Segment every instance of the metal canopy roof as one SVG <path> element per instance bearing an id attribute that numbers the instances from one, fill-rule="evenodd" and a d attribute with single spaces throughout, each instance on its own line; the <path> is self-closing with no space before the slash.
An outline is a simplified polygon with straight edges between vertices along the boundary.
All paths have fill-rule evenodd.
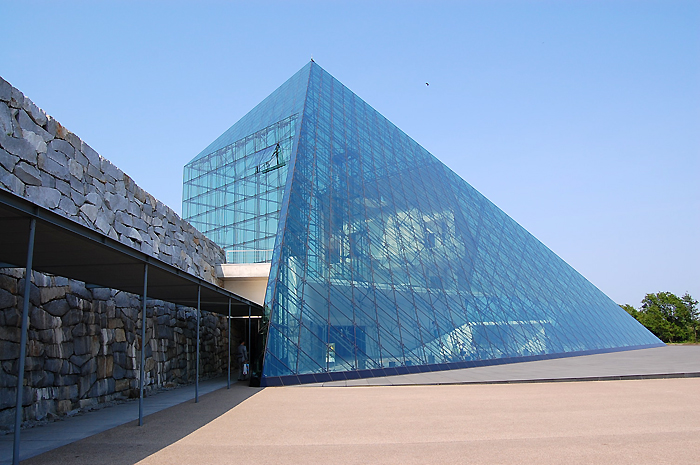
<path id="1" fill-rule="evenodd" d="M 201 309 L 226 315 L 230 298 L 232 316 L 248 316 L 250 306 L 252 315 L 262 315 L 262 307 L 257 304 L 126 245 L 7 191 L 0 189 L 0 261 L 7 266 L 26 267 L 27 249 L 29 237 L 29 224 L 32 217 L 36 218 L 36 232 L 34 247 L 33 270 L 74 279 L 91 284 L 120 290 L 139 295 L 143 294 L 144 264 L 149 264 L 147 297 L 196 308 L 198 289 L 201 285 Z"/>

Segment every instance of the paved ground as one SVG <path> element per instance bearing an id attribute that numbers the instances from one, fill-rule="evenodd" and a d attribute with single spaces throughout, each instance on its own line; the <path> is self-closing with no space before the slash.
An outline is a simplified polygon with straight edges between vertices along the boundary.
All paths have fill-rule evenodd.
<path id="1" fill-rule="evenodd" d="M 621 379 L 630 378 L 653 378 L 694 375 L 700 377 L 700 345 L 674 345 L 656 348 L 564 358 L 445 371 L 332 382 L 322 383 L 323 386 L 401 385 L 410 384 L 450 384 L 543 381 L 552 380 L 564 381 Z"/>
<path id="2" fill-rule="evenodd" d="M 119 404 L 65 419 L 21 431 L 21 441 L 20 456 L 22 460 L 110 429 L 138 418 L 138 399 L 124 403 Z M 144 399 L 144 415 L 148 415 L 185 402 L 195 398 L 194 385 L 190 385 L 162 392 Z M 12 434 L 0 436 L 0 465 L 11 464 L 14 438 Z M 200 382 L 199 391 L 200 395 L 212 392 L 226 386 L 226 378 L 221 378 Z"/>
<path id="3" fill-rule="evenodd" d="M 193 387 L 166 392 L 146 399 L 146 426 L 136 427 L 137 403 L 124 404 L 22 432 L 22 459 L 50 450 L 25 463 L 56 463 L 251 463 L 337 462 L 348 463 L 512 463 L 690 463 L 700 461 L 700 346 L 672 346 L 663 348 L 365 380 L 354 387 L 339 383 L 301 387 L 256 389 L 240 384 L 229 390 L 216 388 L 225 386 L 225 379 L 202 383 L 200 390 L 200 404 L 192 403 Z M 12 435 L 0 437 L 0 465 L 10 462 Z M 585 382 L 541 382 L 548 379 L 562 381 L 589 379 Z M 629 378 L 668 378 L 633 380 Z"/>
<path id="4" fill-rule="evenodd" d="M 202 464 L 344 463 L 351 464 L 497 463 L 550 464 L 696 464 L 700 458 L 700 378 L 478 385 L 344 387 L 340 388 L 267 388 L 251 396 L 243 394 L 251 388 L 221 389 L 203 397 L 199 404 L 187 403 L 150 415 L 144 427 L 127 424 L 30 459 L 27 464 Z"/>

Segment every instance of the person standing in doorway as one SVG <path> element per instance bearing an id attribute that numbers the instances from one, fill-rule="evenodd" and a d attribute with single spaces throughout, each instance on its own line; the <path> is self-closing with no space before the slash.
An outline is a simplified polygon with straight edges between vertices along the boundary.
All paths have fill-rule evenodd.
<path id="1" fill-rule="evenodd" d="M 239 365 L 239 373 L 238 380 L 242 380 L 246 379 L 247 373 L 244 373 L 244 365 L 248 360 L 248 355 L 246 346 L 245 341 L 241 341 L 238 347 L 237 357 Z"/>

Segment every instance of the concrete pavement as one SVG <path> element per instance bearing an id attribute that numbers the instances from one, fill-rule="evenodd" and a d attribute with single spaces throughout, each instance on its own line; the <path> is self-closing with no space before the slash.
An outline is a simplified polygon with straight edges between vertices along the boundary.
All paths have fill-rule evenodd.
<path id="1" fill-rule="evenodd" d="M 449 384 L 569 381 L 629 379 L 684 377 L 700 376 L 700 345 L 671 345 L 664 347 L 572 357 L 444 371 L 330 382 L 307 385 L 340 386 Z"/>
<path id="2" fill-rule="evenodd" d="M 219 390 L 202 397 L 200 404 L 184 403 L 149 416 L 144 428 L 129 423 L 27 460 L 27 465 L 108 463 L 113 465 L 254 464 L 431 464 L 459 463 L 470 464 L 695 464 L 700 456 L 700 378 L 677 378 L 615 381 L 473 385 L 266 388 L 242 400 L 239 393 L 248 389 Z"/>
<path id="3" fill-rule="evenodd" d="M 146 398 L 146 426 L 136 427 L 137 402 L 131 402 L 22 431 L 22 459 L 48 451 L 27 463 L 164 463 L 165 457 L 173 463 L 186 463 L 190 449 L 181 450 L 175 445 L 195 440 L 197 444 L 210 444 L 205 451 L 226 450 L 206 463 L 237 463 L 236 457 L 271 463 L 281 456 L 291 462 L 308 455 L 322 461 L 339 452 L 346 463 L 395 463 L 388 459 L 400 456 L 409 461 L 399 452 L 411 450 L 427 464 L 433 456 L 448 459 L 455 450 L 435 433 L 453 424 L 459 430 L 465 418 L 451 416 L 451 406 L 458 409 L 463 397 L 482 400 L 468 409 L 491 406 L 477 415 L 496 422 L 516 407 L 522 409 L 520 420 L 512 417 L 520 432 L 510 437 L 483 437 L 470 430 L 452 442 L 469 445 L 481 462 L 490 464 L 488 450 L 524 450 L 535 461 L 535 445 L 567 449 L 570 458 L 596 450 L 588 439 L 569 430 L 567 439 L 554 440 L 562 420 L 555 415 L 572 416 L 566 406 L 580 402 L 579 396 L 597 400 L 592 404 L 580 404 L 579 409 L 594 409 L 617 398 L 608 414 L 635 422 L 625 429 L 623 423 L 607 432 L 612 442 L 624 449 L 635 443 L 641 450 L 661 437 L 670 444 L 683 445 L 684 450 L 695 450 L 699 441 L 684 434 L 698 427 L 698 394 L 700 390 L 700 346 L 668 346 L 670 347 L 457 370 L 284 388 L 254 389 L 240 383 L 227 392 L 224 378 L 200 383 L 200 404 L 190 401 L 194 396 L 192 385 Z M 643 404 L 635 408 L 654 419 L 655 433 L 638 444 L 639 431 L 624 392 Z M 518 446 L 518 436 L 528 429 L 522 425 L 542 417 L 548 411 L 555 417 L 539 425 L 539 436 L 529 438 Z M 0 464 L 11 463 L 12 435 L 0 437 Z M 627 379 L 621 382 L 603 383 L 549 383 L 545 381 L 608 380 Z M 412 426 L 405 433 L 414 438 L 407 442 L 393 435 L 405 423 Z M 520 402 L 529 397 L 543 411 L 529 410 Z M 503 386 L 468 386 L 482 383 L 522 385 L 509 391 Z M 683 401 L 695 416 L 687 417 L 677 403 Z M 412 436 L 414 428 L 427 436 L 425 442 Z M 610 421 L 593 415 L 588 421 L 603 424 Z M 667 423 L 658 420 L 649 409 L 669 418 Z M 307 445 L 296 433 L 307 430 Z M 381 431 L 372 426 L 378 421 L 389 429 Z M 663 389 L 671 389 L 678 394 L 670 397 Z M 358 437 L 363 428 L 373 434 Z M 419 405 L 435 405 L 426 412 Z M 525 383 L 539 382 L 526 389 Z M 422 386 L 432 384 L 461 386 Z M 107 450 L 119 451 L 114 457 Z M 680 434 L 666 436 L 672 430 Z M 528 419 L 527 411 L 536 416 Z M 342 438 L 353 438 L 349 444 Z"/>
<path id="4" fill-rule="evenodd" d="M 21 430 L 20 459 L 22 460 L 65 445 L 138 419 L 138 400 L 134 399 L 127 402 L 107 407 L 31 428 Z M 144 416 L 151 414 L 194 399 L 194 385 L 188 385 L 176 389 L 159 392 L 144 399 Z M 13 444 L 13 434 L 0 436 L 0 465 L 7 465 L 12 463 Z M 200 382 L 199 390 L 200 396 L 226 387 L 226 378 L 217 378 Z"/>

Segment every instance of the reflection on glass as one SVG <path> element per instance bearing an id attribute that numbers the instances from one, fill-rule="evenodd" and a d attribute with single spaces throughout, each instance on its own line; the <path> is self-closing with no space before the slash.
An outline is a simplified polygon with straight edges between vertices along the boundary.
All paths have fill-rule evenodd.
<path id="1" fill-rule="evenodd" d="M 317 65 L 312 62 L 251 112 L 258 124 L 249 123 L 247 116 L 185 168 L 185 218 L 231 252 L 233 262 L 272 261 L 265 301 L 266 344 L 262 384 L 298 383 L 424 370 L 426 366 L 442 369 L 480 363 L 661 344 L 656 338 L 594 286 L 427 151 Z M 244 258 L 233 255 L 240 251 L 254 251 Z"/>

